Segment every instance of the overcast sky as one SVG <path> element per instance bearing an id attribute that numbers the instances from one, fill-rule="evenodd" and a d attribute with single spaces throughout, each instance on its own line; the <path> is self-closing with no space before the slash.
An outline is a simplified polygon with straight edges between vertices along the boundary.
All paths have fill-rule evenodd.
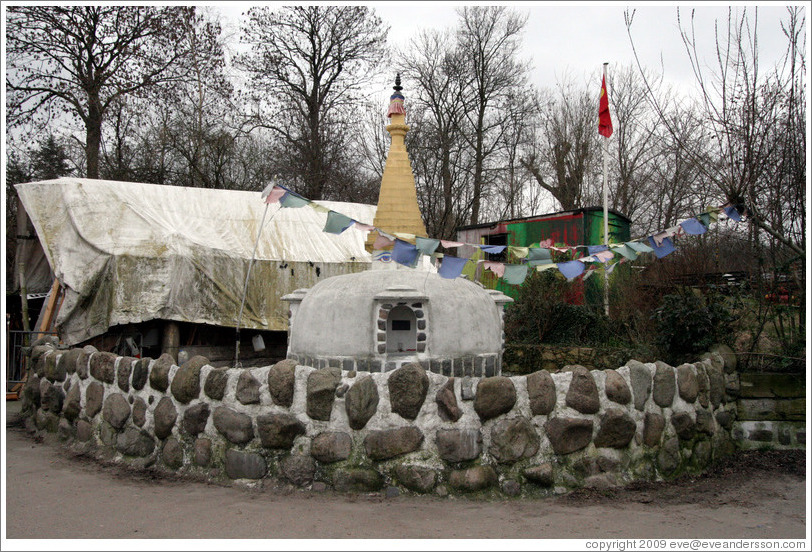
<path id="1" fill-rule="evenodd" d="M 644 66 L 659 70 L 661 66 L 666 80 L 687 91 L 693 83 L 691 69 L 679 32 L 677 21 L 678 7 L 684 24 L 690 24 L 691 11 L 695 10 L 695 21 L 699 48 L 707 64 L 714 62 L 714 21 L 718 20 L 721 30 L 726 32 L 729 3 L 709 2 L 688 3 L 668 2 L 624 3 L 614 2 L 501 2 L 529 15 L 524 35 L 523 55 L 533 65 L 532 82 L 539 87 L 553 87 L 557 81 L 570 78 L 577 84 L 588 84 L 597 79 L 596 90 L 600 88 L 599 80 L 603 62 L 609 62 L 608 71 L 635 63 L 624 20 L 626 8 L 636 10 L 632 27 L 632 35 Z M 367 2 L 390 27 L 389 42 L 396 46 L 405 46 L 421 29 L 440 29 L 453 27 L 457 20 L 455 9 L 467 3 L 463 2 Z M 772 2 L 738 2 L 733 9 L 734 18 L 745 8 L 750 15 L 758 9 L 758 25 L 759 49 L 762 69 L 771 66 L 785 53 L 786 41 L 779 22 L 786 17 L 786 3 Z M 218 6 L 232 20 L 257 2 L 228 2 Z M 408 79 L 404 79 L 403 86 L 408 99 Z"/>

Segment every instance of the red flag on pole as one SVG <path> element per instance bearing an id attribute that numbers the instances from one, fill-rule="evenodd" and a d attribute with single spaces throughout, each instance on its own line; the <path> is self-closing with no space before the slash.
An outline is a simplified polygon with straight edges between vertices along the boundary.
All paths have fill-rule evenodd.
<path id="1" fill-rule="evenodd" d="M 608 98 L 605 81 L 605 75 L 602 80 L 602 85 L 599 103 L 599 134 L 607 138 L 611 136 L 613 132 L 613 128 L 609 108 Z"/>

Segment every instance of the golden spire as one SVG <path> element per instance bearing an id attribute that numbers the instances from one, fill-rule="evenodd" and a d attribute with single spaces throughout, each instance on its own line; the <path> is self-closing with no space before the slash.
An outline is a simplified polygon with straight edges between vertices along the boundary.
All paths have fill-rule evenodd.
<path id="1" fill-rule="evenodd" d="M 390 103 L 387 114 L 392 122 L 385 128 L 391 134 L 391 143 L 384 168 L 376 213 L 373 225 L 388 233 L 400 232 L 426 237 L 426 231 L 418 205 L 415 182 L 405 144 L 405 136 L 409 129 L 405 122 L 404 96 L 401 94 L 400 77 L 399 73 L 395 79 L 394 93 L 390 98 Z M 378 233 L 373 230 L 367 238 L 366 247 L 370 252 Z"/>

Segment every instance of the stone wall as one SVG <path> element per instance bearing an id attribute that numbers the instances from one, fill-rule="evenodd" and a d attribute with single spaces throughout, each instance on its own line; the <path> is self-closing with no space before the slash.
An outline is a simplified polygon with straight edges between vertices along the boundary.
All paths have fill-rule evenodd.
<path id="1" fill-rule="evenodd" d="M 583 486 L 608 487 L 636 480 L 654 480 L 702 470 L 710 461 L 735 449 L 729 433 L 735 418 L 733 404 L 727 402 L 723 356 L 714 354 L 699 362 L 674 368 L 661 362 L 646 365 L 635 360 L 615 370 L 592 371 L 577 365 L 553 374 L 543 371 L 512 377 L 447 377 L 411 364 L 390 372 L 370 373 L 303 366 L 290 359 L 266 367 L 250 369 L 213 368 L 199 355 L 177 367 L 168 355 L 154 360 L 120 357 L 91 348 L 62 350 L 46 342 L 32 348 L 29 378 L 23 390 L 29 430 L 54 434 L 76 450 L 144 468 L 249 485 L 281 484 L 341 491 L 454 494 L 543 496 Z"/>
<path id="2" fill-rule="evenodd" d="M 805 448 L 806 424 L 806 403 L 805 374 L 769 373 L 756 373 L 744 372 L 731 374 L 729 378 L 728 393 L 734 398 L 737 412 L 737 420 L 734 424 L 732 434 L 739 447 L 747 449 L 762 448 L 788 449 L 795 448 Z"/>

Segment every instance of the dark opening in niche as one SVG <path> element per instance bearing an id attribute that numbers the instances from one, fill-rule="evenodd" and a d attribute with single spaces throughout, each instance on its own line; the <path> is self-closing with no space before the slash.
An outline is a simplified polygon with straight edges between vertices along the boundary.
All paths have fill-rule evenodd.
<path id="1" fill-rule="evenodd" d="M 399 331 L 409 331 L 411 328 L 410 320 L 392 320 L 392 330 Z"/>

